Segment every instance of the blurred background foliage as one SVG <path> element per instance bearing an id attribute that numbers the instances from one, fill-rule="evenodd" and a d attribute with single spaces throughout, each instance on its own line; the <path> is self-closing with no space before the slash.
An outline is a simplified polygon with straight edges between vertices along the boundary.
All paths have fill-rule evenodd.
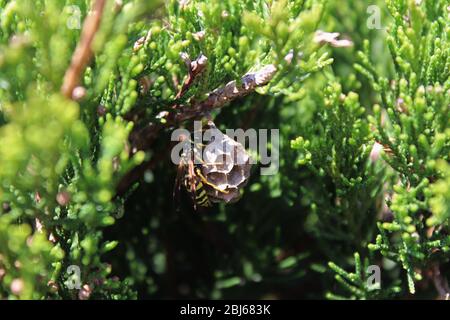
<path id="1" fill-rule="evenodd" d="M 243 298 L 308 299 L 445 298 L 449 292 L 446 277 L 450 276 L 449 259 L 449 156 L 450 24 L 448 3 L 443 0 L 392 0 L 382 1 L 292 0 L 152 1 L 136 0 L 106 1 L 100 26 L 91 47 L 93 56 L 70 98 L 60 92 L 90 6 L 99 1 L 79 0 L 0 0 L 0 229 L 0 297 L 12 299 L 94 299 Z M 210 114 L 221 131 L 228 128 L 280 129 L 280 166 L 278 175 L 262 176 L 255 165 L 240 202 L 196 211 L 187 192 L 178 199 L 172 197 L 177 168 L 170 160 L 172 126 L 167 128 L 161 115 L 172 110 L 173 104 L 188 104 L 203 100 L 210 91 L 270 63 L 278 69 L 270 83 Z M 194 60 L 202 54 L 208 59 L 206 68 L 180 98 L 177 94 L 188 73 L 182 53 Z M 381 288 L 375 290 L 367 285 L 369 264 L 381 267 Z M 154 123 L 163 126 L 155 138 L 148 128 Z M 70 271 L 72 266 L 78 267 L 81 275 Z"/>

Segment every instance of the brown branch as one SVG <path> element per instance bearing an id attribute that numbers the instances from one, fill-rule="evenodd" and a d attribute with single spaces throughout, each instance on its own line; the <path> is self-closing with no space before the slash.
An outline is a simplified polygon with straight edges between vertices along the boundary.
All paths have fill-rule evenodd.
<path id="1" fill-rule="evenodd" d="M 161 123 L 151 123 L 148 127 L 143 129 L 148 133 L 147 140 L 148 137 L 155 138 L 160 129 L 173 126 L 185 121 L 201 117 L 208 113 L 213 109 L 220 108 L 239 97 L 242 97 L 251 93 L 258 87 L 266 85 L 273 77 L 277 70 L 275 66 L 270 64 L 255 72 L 244 75 L 241 79 L 241 84 L 239 85 L 235 80 L 228 83 L 223 87 L 216 89 L 209 94 L 207 98 L 203 101 L 190 107 L 176 108 L 179 106 L 175 106 L 172 111 L 165 111 L 163 117 L 165 121 Z M 186 80 L 185 83 L 189 82 L 189 86 L 194 82 Z M 192 72 L 196 76 L 201 72 Z M 204 66 L 199 70 L 203 70 Z M 184 90 L 181 88 L 180 92 Z M 133 146 L 135 150 L 137 147 Z"/>
<path id="2" fill-rule="evenodd" d="M 92 43 L 100 25 L 101 19 L 106 2 L 106 0 L 96 0 L 92 8 L 92 12 L 87 17 L 84 22 L 81 34 L 80 40 L 72 57 L 71 63 L 65 74 L 61 90 L 64 96 L 70 99 L 72 98 L 72 93 L 75 87 L 79 84 L 80 78 L 86 67 L 91 59 L 93 54 L 92 49 Z"/>
<path id="3" fill-rule="evenodd" d="M 277 70 L 274 65 L 270 64 L 253 73 L 249 73 L 243 76 L 239 84 L 235 80 L 228 83 L 223 87 L 213 90 L 204 101 L 192 107 L 187 108 L 181 113 L 176 116 L 176 122 L 181 122 L 201 116 L 213 109 L 220 108 L 237 98 L 245 96 L 252 92 L 258 87 L 266 85 L 274 76 Z"/>
<path id="4" fill-rule="evenodd" d="M 270 64 L 257 71 L 253 73 L 249 73 L 243 76 L 241 80 L 241 85 L 237 85 L 236 81 L 232 81 L 227 84 L 223 87 L 215 90 L 209 94 L 207 99 L 202 104 L 203 107 L 212 108 L 217 108 L 221 107 L 232 100 L 246 95 L 254 91 L 258 87 L 265 85 L 272 79 L 275 74 L 277 70 L 274 65 Z"/>
<path id="5" fill-rule="evenodd" d="M 146 149 L 151 145 L 161 129 L 174 126 L 185 121 L 201 117 L 208 113 L 213 109 L 220 108 L 237 98 L 251 93 L 258 87 L 266 85 L 275 75 L 276 69 L 275 65 L 268 65 L 253 73 L 248 73 L 242 77 L 240 86 L 236 81 L 231 81 L 223 87 L 216 89 L 210 93 L 204 101 L 189 107 L 185 106 L 183 107 L 176 105 L 169 111 L 165 111 L 161 113 L 164 121 L 156 123 L 153 122 L 138 131 L 132 133 L 130 138 L 133 152 Z M 200 67 L 195 71 L 190 71 L 188 76 L 179 92 L 179 95 L 184 94 L 188 88 L 193 83 L 196 76 L 204 69 L 205 65 L 202 63 Z M 206 57 L 200 56 L 196 61 L 204 60 L 206 63 Z M 194 65 L 191 62 L 190 66 Z"/>
<path id="6" fill-rule="evenodd" d="M 180 99 L 192 85 L 196 77 L 205 69 L 207 61 L 207 57 L 203 55 L 201 55 L 195 60 L 191 62 L 188 55 L 186 53 L 182 53 L 181 57 L 185 62 L 188 68 L 188 76 L 185 80 L 182 86 L 176 96 L 175 99 Z"/>

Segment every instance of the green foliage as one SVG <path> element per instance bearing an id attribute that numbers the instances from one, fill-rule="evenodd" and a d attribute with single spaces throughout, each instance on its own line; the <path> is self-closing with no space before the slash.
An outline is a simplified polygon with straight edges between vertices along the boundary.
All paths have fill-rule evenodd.
<path id="1" fill-rule="evenodd" d="M 317 233 L 316 237 L 324 241 L 324 250 L 336 259 L 345 256 L 345 250 L 352 250 L 365 247 L 372 236 L 374 223 L 377 211 L 375 199 L 379 196 L 381 191 L 383 172 L 382 168 L 369 160 L 372 135 L 369 129 L 365 108 L 361 107 L 358 101 L 358 94 L 351 92 L 347 95 L 343 94 L 340 84 L 335 83 L 328 86 L 320 103 L 313 121 L 315 125 L 305 129 L 305 136 L 301 136 L 291 141 L 291 147 L 299 152 L 297 163 L 308 167 L 315 176 L 315 188 L 301 187 L 301 193 L 311 207 L 311 215 L 307 226 Z M 348 237 L 349 233 L 353 233 L 353 237 Z"/>
<path id="2" fill-rule="evenodd" d="M 386 152 L 384 159 L 398 175 L 398 181 L 392 188 L 392 199 L 388 202 L 394 221 L 378 222 L 379 233 L 374 244 L 369 245 L 370 251 L 380 251 L 383 256 L 395 261 L 405 269 L 409 293 L 416 293 L 415 282 L 422 280 L 426 269 L 430 269 L 437 260 L 445 264 L 448 260 L 448 232 L 446 220 L 438 217 L 446 217 L 444 201 L 436 190 L 441 189 L 445 182 L 435 182 L 446 173 L 438 170 L 436 163 L 448 160 L 449 154 L 450 139 L 448 126 L 449 122 L 449 45 L 448 40 L 449 22 L 446 14 L 447 6 L 444 1 L 425 1 L 421 4 L 413 1 L 388 1 L 388 7 L 393 19 L 386 38 L 395 68 L 395 77 L 391 80 L 379 75 L 369 62 L 368 43 L 365 43 L 365 52 L 359 52 L 360 63 L 355 65 L 356 70 L 367 76 L 374 90 L 380 94 L 382 106 L 375 104 L 370 120 L 375 130 L 375 140 L 385 147 Z M 433 214 L 439 201 L 437 216 Z"/>
<path id="3" fill-rule="evenodd" d="M 370 278 L 369 260 L 365 259 L 363 264 L 358 253 L 354 253 L 355 272 L 347 272 L 332 262 L 329 262 L 329 267 L 336 273 L 335 278 L 338 283 L 351 295 L 351 299 L 387 299 L 393 297 L 401 291 L 401 287 L 392 285 L 390 288 L 381 290 L 381 283 L 371 283 Z M 332 293 L 327 293 L 327 299 L 346 299 L 346 297 L 336 295 Z"/>
<path id="4" fill-rule="evenodd" d="M 449 275 L 450 97 L 449 21 L 448 4 L 443 0 L 401 0 L 373 1 L 380 9 L 382 30 L 368 28 L 368 3 L 351 1 L 299 0 L 146 1 L 142 0 L 106 1 L 98 28 L 82 24 L 92 18 L 91 7 L 103 1 L 69 0 L 0 0 L 0 298 L 20 299 L 253 298 L 291 298 L 368 299 L 403 298 L 414 293 L 418 298 L 443 297 L 442 289 L 431 284 L 442 283 Z M 278 175 L 258 175 L 261 165 L 256 165 L 239 202 L 196 212 L 187 194 L 172 198 L 176 169 L 170 160 L 170 134 L 176 126 L 191 128 L 191 120 L 177 123 L 176 117 L 184 112 L 197 112 L 194 117 L 210 117 L 222 131 L 228 128 L 280 129 L 280 165 Z M 225 108 L 196 109 L 213 91 L 235 80 L 237 89 L 246 91 L 236 99 L 227 97 Z M 276 71 L 265 84 L 248 91 L 242 77 L 271 64 Z M 382 279 L 380 287 L 369 284 L 371 266 L 380 266 Z M 76 56 L 86 43 L 86 32 L 93 37 L 81 64 Z M 64 89 L 73 70 L 79 76 L 68 94 Z M 346 45 L 335 45 L 332 32 L 339 32 Z M 192 72 L 202 56 L 208 60 L 198 73 Z M 318 31 L 329 32 L 322 35 L 329 40 L 318 40 Z"/>
<path id="5" fill-rule="evenodd" d="M 440 161 L 442 162 L 437 163 L 437 168 L 442 170 L 442 174 L 443 178 L 435 183 L 430 187 L 431 195 L 429 198 L 429 204 L 431 211 L 433 215 L 426 221 L 427 225 L 436 226 L 443 224 L 448 224 L 450 216 L 450 205 L 449 201 L 450 197 L 450 192 L 449 188 L 450 184 L 449 180 L 450 178 L 450 170 L 449 166 L 446 162 Z"/>
<path id="6" fill-rule="evenodd" d="M 3 215 L 0 219 L 0 260 L 1 285 L 0 290 L 3 297 L 14 299 L 16 298 L 25 299 L 40 299 L 49 292 L 48 284 L 54 283 L 57 277 L 61 265 L 60 261 L 64 259 L 64 254 L 59 245 L 54 245 L 46 239 L 45 233 L 33 232 L 29 224 L 24 224 L 17 225 L 13 223 L 13 216 L 9 215 Z"/>
<path id="7" fill-rule="evenodd" d="M 0 253 L 5 260 L 2 264 L 6 271 L 4 281 L 7 297 L 15 295 L 21 298 L 38 298 L 49 297 L 62 298 L 75 297 L 74 293 L 64 290 L 65 271 L 69 265 L 80 265 L 83 274 L 92 274 L 98 268 L 103 284 L 97 286 L 100 292 L 103 286 L 112 289 L 105 292 L 112 297 L 117 284 L 112 285 L 107 277 L 107 266 L 101 262 L 100 255 L 114 248 L 116 243 L 102 240 L 102 228 L 114 223 L 117 212 L 123 203 L 113 199 L 116 184 L 123 175 L 143 160 L 144 153 L 136 153 L 131 159 L 125 147 L 133 124 L 123 119 L 107 115 L 97 124 L 91 120 L 92 112 L 80 112 L 81 107 L 91 107 L 92 103 L 87 101 L 90 94 L 89 89 L 82 105 L 64 98 L 59 91 L 65 71 L 68 66 L 80 32 L 65 26 L 68 20 L 68 4 L 63 1 L 56 1 L 49 4 L 39 1 L 12 1 L 2 13 L 2 35 L 4 39 L 0 53 L 1 76 L 2 86 L 0 92 L 2 117 L 5 123 L 0 129 L 0 154 L 0 196 L 5 208 L 2 218 L 5 222 L 3 235 L 5 240 Z M 128 20 L 136 14 L 130 9 L 116 17 L 123 37 L 127 31 L 122 25 Z M 84 17 L 87 8 L 85 1 L 75 3 Z M 24 285 L 22 289 L 13 291 L 11 282 L 15 279 Z M 114 32 L 104 32 L 100 35 L 114 37 Z M 50 234 L 51 243 L 45 240 L 45 234 Z M 9 34 L 9 30 L 16 30 L 18 34 Z M 94 281 L 90 279 L 80 279 L 88 283 Z M 35 230 L 31 236 L 31 224 Z M 5 15 L 14 14 L 11 19 Z"/>
<path id="8" fill-rule="evenodd" d="M 421 5 L 411 1 L 406 3 L 392 1 L 387 4 L 393 17 L 392 31 L 387 38 L 392 58 L 396 67 L 396 77 L 391 81 L 376 74 L 370 66 L 366 55 L 361 54 L 361 65 L 356 66 L 372 80 L 374 89 L 380 92 L 383 109 L 375 104 L 372 122 L 377 129 L 376 140 L 388 148 L 390 154 L 384 158 L 390 166 L 399 174 L 399 184 L 393 187 L 394 194 L 390 207 L 394 214 L 394 221 L 381 224 L 382 233 L 400 233 L 401 236 L 390 242 L 387 236 L 379 236 L 375 245 L 370 246 L 371 250 L 381 250 L 382 254 L 398 261 L 407 272 L 409 291 L 414 294 L 414 279 L 420 280 L 422 276 L 414 272 L 414 268 L 423 268 L 428 264 L 431 256 L 437 249 L 446 252 L 448 238 L 444 230 L 429 230 L 425 222 L 430 211 L 428 202 L 430 195 L 429 184 L 440 177 L 436 169 L 436 160 L 448 160 L 450 143 L 448 106 L 450 102 L 448 92 L 449 88 L 449 46 L 448 39 L 449 23 L 444 14 L 446 7 L 445 2 L 438 2 L 433 5 L 427 1 Z"/>

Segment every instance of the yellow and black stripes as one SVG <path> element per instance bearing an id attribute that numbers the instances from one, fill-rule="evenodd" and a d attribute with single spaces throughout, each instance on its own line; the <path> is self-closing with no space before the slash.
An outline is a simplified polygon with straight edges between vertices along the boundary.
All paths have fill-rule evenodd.
<path id="1" fill-rule="evenodd" d="M 210 189 L 211 188 L 221 193 L 228 193 L 228 191 L 220 188 L 211 182 L 203 175 L 201 167 L 195 164 L 189 159 L 182 162 L 178 167 L 176 185 L 179 191 L 180 184 L 183 184 L 186 189 L 191 195 L 192 200 L 194 203 L 194 209 L 196 206 L 203 207 L 212 207 L 213 205 L 209 197 L 206 189 Z M 176 192 L 176 187 L 175 187 L 174 196 Z"/>
<path id="2" fill-rule="evenodd" d="M 202 182 L 200 181 L 196 184 L 195 189 L 196 189 L 195 193 L 195 200 L 197 205 L 204 207 L 211 207 L 212 205 L 205 190 Z"/>

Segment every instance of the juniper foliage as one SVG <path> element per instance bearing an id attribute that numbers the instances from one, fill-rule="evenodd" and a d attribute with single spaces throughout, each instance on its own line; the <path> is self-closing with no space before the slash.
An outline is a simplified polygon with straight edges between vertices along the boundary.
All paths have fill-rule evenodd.
<path id="1" fill-rule="evenodd" d="M 448 298 L 449 218 L 449 91 L 449 8 L 445 1 L 377 0 L 385 30 L 369 29 L 367 6 L 361 2 L 324 0 L 225 1 L 63 0 L 0 0 L 0 231 L 0 298 L 18 299 L 250 298 L 352 298 L 364 299 L 416 297 Z M 177 170 L 170 160 L 171 132 L 178 127 L 190 128 L 193 119 L 211 118 L 220 129 L 233 128 L 280 129 L 280 169 L 275 176 L 258 175 L 260 165 L 255 166 L 240 201 L 231 205 L 219 204 L 203 212 L 196 212 L 186 192 L 175 202 L 172 193 Z M 220 105 L 210 97 L 231 83 L 242 91 Z M 244 76 L 266 70 L 264 83 L 247 89 Z M 371 266 L 381 267 L 382 283 L 375 287 L 369 284 Z M 341 33 L 338 37 L 322 31 Z"/>

